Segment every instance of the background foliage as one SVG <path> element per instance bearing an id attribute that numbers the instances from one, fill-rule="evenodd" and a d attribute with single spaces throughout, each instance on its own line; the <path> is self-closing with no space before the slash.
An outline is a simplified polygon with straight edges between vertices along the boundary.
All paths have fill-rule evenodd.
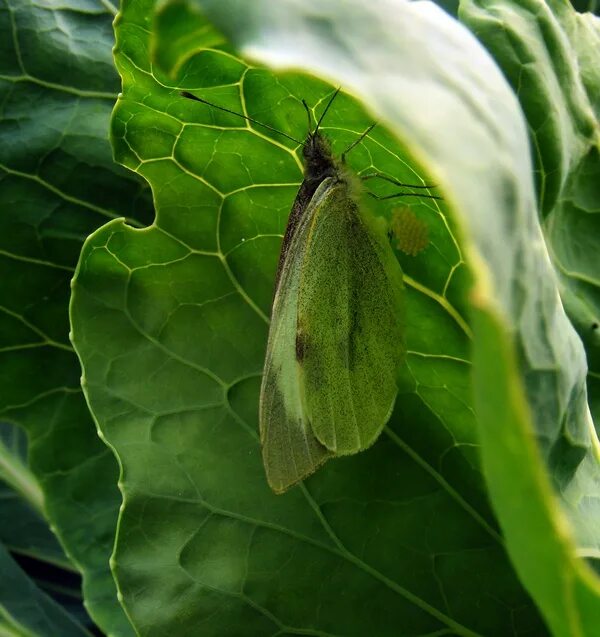
<path id="1" fill-rule="evenodd" d="M 108 565 L 120 499 L 116 484 L 119 468 L 112 454 L 98 438 L 79 385 L 80 367 L 69 342 L 68 305 L 70 283 L 82 243 L 95 228 L 112 218 L 124 216 L 144 224 L 153 219 L 149 190 L 142 180 L 114 163 L 108 138 L 109 117 L 120 86 L 111 54 L 113 10 L 108 2 L 17 2 L 5 0 L 0 4 L 0 88 L 2 111 L 0 126 L 0 260 L 2 271 L 2 294 L 0 316 L 1 360 L 0 417 L 5 423 L 0 465 L 3 479 L 2 541 L 17 556 L 27 555 L 83 575 L 86 608 L 107 633 L 130 634 L 126 620 L 115 601 L 115 590 Z M 68 634 L 57 627 L 25 627 L 34 598 L 22 593 L 21 607 L 8 606 L 5 611 L 11 630 L 51 635 Z M 64 584 L 65 576 L 38 565 L 34 568 L 43 589 L 48 578 Z M 82 596 L 76 588 L 68 592 L 67 601 Z M 27 432 L 28 452 L 25 462 L 25 445 L 20 430 Z M 66 555 L 58 547 L 50 526 L 61 542 Z M 8 579 L 2 578 L 7 591 L 14 591 Z M 10 556 L 3 551 L 3 573 Z"/>
<path id="2" fill-rule="evenodd" d="M 318 113 L 332 86 L 309 75 L 270 72 L 241 59 L 233 44 L 277 61 L 276 39 L 268 41 L 245 12 L 222 3 L 202 3 L 202 9 L 232 38 L 233 46 L 190 4 L 171 1 L 158 17 L 151 34 L 153 2 L 126 2 L 117 25 L 116 59 L 124 87 L 112 123 L 115 158 L 144 179 L 111 161 L 107 121 L 119 87 L 110 54 L 112 7 L 108 2 L 4 3 L 0 7 L 2 116 L 0 135 L 2 306 L 2 440 L 3 514 L 0 536 L 4 544 L 1 628 L 8 634 L 67 635 L 96 630 L 72 600 L 77 582 L 64 591 L 39 563 L 83 573 L 85 606 L 105 634 L 134 635 L 116 593 L 139 634 L 366 634 L 548 634 L 537 609 L 518 580 L 522 578 L 555 635 L 596 634 L 599 585 L 577 556 L 597 557 L 597 460 L 586 418 L 576 346 L 565 376 L 551 371 L 571 358 L 557 348 L 540 373 L 516 373 L 535 338 L 522 340 L 513 360 L 511 334 L 523 329 L 492 302 L 510 271 L 528 272 L 515 249 L 510 265 L 483 281 L 486 266 L 475 259 L 478 234 L 460 201 L 460 186 L 444 182 L 443 161 L 428 161 L 428 143 L 406 134 L 380 94 L 365 94 L 345 75 L 331 78 L 353 89 L 390 127 L 379 126 L 351 158 L 355 170 L 382 169 L 399 178 L 439 176 L 449 208 L 422 203 L 414 211 L 430 224 L 431 247 L 417 258 L 401 257 L 409 296 L 408 356 L 396 412 L 385 435 L 369 453 L 334 462 L 289 495 L 278 499 L 265 488 L 256 436 L 256 400 L 278 247 L 301 171 L 293 143 L 177 97 L 182 86 L 301 137 L 306 126 L 299 99 L 304 97 Z M 539 214 L 566 308 L 587 349 L 591 409 L 596 410 L 597 291 L 598 133 L 597 20 L 576 14 L 564 3 L 462 3 L 460 16 L 492 53 L 520 99 L 533 143 Z M 91 234 L 82 253 L 73 306 L 74 337 L 86 372 L 86 391 L 102 434 L 121 462 L 123 504 L 111 574 L 108 566 L 120 501 L 117 461 L 96 433 L 79 388 L 80 369 L 69 344 L 66 309 L 70 281 L 82 242 Z M 373 120 L 356 99 L 339 98 L 325 129 L 341 149 Z M 298 33 L 330 37 L 325 28 L 303 23 L 310 5 L 286 7 Z M 543 388 L 555 413 L 523 402 Z M 335 47 L 312 49 L 325 63 L 336 63 Z M 436 39 L 443 41 L 454 29 L 436 16 Z M 298 47 L 308 71 L 329 74 Z M 538 331 L 552 342 L 555 325 L 537 320 Z M 474 331 L 476 374 L 472 386 L 470 341 Z M 530 218 L 519 232 L 537 242 Z M 152 226 L 152 207 L 146 182 L 152 187 L 158 216 Z M 366 45 L 356 57 L 366 64 L 374 52 Z M 470 262 L 479 294 L 472 302 Z M 390 206 L 374 206 L 374 214 L 389 215 Z M 474 408 L 487 426 L 478 431 Z M 487 501 L 491 495 L 500 529 Z"/>

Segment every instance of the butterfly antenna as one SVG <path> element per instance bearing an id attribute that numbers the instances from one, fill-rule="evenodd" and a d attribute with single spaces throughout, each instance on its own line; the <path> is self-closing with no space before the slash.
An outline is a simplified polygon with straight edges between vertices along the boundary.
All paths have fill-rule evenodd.
<path id="1" fill-rule="evenodd" d="M 207 105 L 217 109 L 237 116 L 245 120 L 277 133 L 293 141 L 298 144 L 302 144 L 302 142 L 276 128 L 245 115 L 198 97 L 186 91 L 183 91 L 179 93 L 181 96 Z"/>
<path id="2" fill-rule="evenodd" d="M 376 123 L 373 123 L 341 154 L 341 159 L 342 163 L 345 163 L 345 156 L 363 140 L 370 132 L 376 125 Z"/>
<path id="3" fill-rule="evenodd" d="M 308 105 L 305 99 L 302 99 L 302 103 L 304 107 L 307 114 L 308 121 L 307 138 L 311 135 L 312 115 Z"/>
<path id="4" fill-rule="evenodd" d="M 342 87 L 338 87 L 333 94 L 326 106 L 317 123 L 317 125 L 313 133 L 313 135 L 317 133 L 324 118 L 334 100 L 340 92 L 341 88 Z"/>

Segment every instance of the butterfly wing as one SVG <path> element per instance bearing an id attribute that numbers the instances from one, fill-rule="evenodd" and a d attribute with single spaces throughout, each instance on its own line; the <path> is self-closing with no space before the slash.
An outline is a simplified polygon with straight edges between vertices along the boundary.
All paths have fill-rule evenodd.
<path id="1" fill-rule="evenodd" d="M 354 186 L 341 178 L 328 188 L 306 234 L 298 292 L 297 348 L 299 355 L 306 416 L 310 422 L 312 431 L 321 444 L 336 455 L 357 453 L 373 443 L 390 417 L 397 392 L 396 372 L 404 356 L 403 335 L 403 285 L 401 268 L 389 246 L 385 231 L 376 225 L 376 220 L 362 210 L 358 199 L 350 194 Z"/>
<path id="2" fill-rule="evenodd" d="M 314 472 L 331 454 L 317 439 L 312 432 L 306 413 L 305 397 L 300 378 L 301 371 L 297 356 L 297 319 L 299 290 L 307 237 L 316 213 L 321 209 L 322 194 L 327 192 L 329 179 L 313 195 L 295 226 L 288 243 L 283 246 L 281 263 L 279 267 L 261 389 L 259 412 L 259 421 L 263 460 L 269 486 L 279 494 Z"/>

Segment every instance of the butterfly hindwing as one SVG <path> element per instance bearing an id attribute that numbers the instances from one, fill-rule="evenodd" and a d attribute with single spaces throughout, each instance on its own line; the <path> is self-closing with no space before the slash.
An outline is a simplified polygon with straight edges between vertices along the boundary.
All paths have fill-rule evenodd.
<path id="1" fill-rule="evenodd" d="M 311 220 L 311 226 L 307 229 L 298 294 L 297 352 L 299 359 L 306 415 L 313 433 L 321 444 L 336 455 L 355 453 L 373 444 L 390 416 L 397 392 L 396 372 L 403 358 L 403 288 L 401 267 L 389 247 L 386 234 L 352 194 L 355 186 L 347 179 L 337 179 L 330 183 Z"/>

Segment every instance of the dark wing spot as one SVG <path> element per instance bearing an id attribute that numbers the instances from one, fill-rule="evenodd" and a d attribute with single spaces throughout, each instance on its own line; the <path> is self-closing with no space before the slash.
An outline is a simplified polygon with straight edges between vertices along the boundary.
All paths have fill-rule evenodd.
<path id="1" fill-rule="evenodd" d="M 298 329 L 296 335 L 295 349 L 297 361 L 301 363 L 305 357 L 307 346 L 307 342 L 305 333 Z"/>

